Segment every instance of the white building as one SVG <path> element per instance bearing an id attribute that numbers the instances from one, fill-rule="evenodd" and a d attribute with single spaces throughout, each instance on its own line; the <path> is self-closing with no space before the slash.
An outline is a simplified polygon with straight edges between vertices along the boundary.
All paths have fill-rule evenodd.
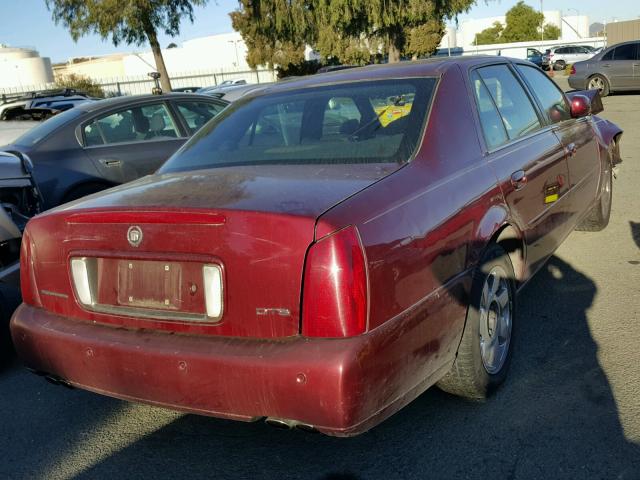
<path id="1" fill-rule="evenodd" d="M 45 57 L 40 57 L 38 53 L 35 49 L 27 48 L 16 48 L 10 47 L 0 44 L 0 89 L 6 92 L 15 91 L 22 91 L 26 88 L 54 81 L 53 80 L 53 73 L 50 59 Z"/>
<path id="2" fill-rule="evenodd" d="M 247 48 L 240 34 L 236 32 L 198 38 L 186 41 L 179 47 L 162 50 L 164 61 L 170 75 L 187 72 L 202 71 L 219 71 L 250 70 L 246 62 Z M 124 76 L 145 75 L 149 72 L 155 70 L 155 65 L 153 54 L 149 51 L 144 53 L 127 55 L 122 58 Z"/>
<path id="3" fill-rule="evenodd" d="M 550 24 L 561 28 L 561 41 L 575 41 L 584 38 L 589 38 L 589 17 L 583 15 L 567 16 L 563 16 L 561 11 L 555 10 L 550 11 L 544 11 L 544 25 Z M 496 21 L 506 27 L 506 16 L 497 16 L 479 19 L 472 19 L 461 21 L 456 34 L 456 44 L 452 46 L 470 49 L 474 44 L 476 35 L 484 30 L 493 26 Z M 439 47 L 446 48 L 449 46 L 444 40 Z"/>

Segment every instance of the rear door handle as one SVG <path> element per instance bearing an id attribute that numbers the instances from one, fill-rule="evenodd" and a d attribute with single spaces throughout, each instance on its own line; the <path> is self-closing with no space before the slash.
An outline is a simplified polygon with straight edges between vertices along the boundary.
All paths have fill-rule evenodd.
<path id="1" fill-rule="evenodd" d="M 526 174 L 523 170 L 518 170 L 520 171 L 514 172 L 511 176 L 511 183 L 515 190 L 520 190 L 526 186 L 528 180 Z"/>
<path id="2" fill-rule="evenodd" d="M 100 159 L 99 162 L 108 167 L 114 167 L 119 166 L 121 165 L 121 161 L 117 159 Z"/>
<path id="3" fill-rule="evenodd" d="M 574 157 L 576 154 L 578 149 L 575 143 L 570 143 L 566 148 L 566 152 L 569 157 Z"/>

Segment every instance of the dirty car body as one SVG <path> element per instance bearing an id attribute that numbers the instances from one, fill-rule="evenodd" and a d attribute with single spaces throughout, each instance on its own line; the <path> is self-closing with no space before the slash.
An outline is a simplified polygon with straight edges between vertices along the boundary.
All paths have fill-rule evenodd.
<path id="1" fill-rule="evenodd" d="M 261 418 L 341 436 L 356 435 L 379 423 L 437 382 L 442 386 L 461 366 L 459 361 L 474 314 L 477 282 L 483 265 L 496 265 L 485 281 L 507 271 L 494 295 L 498 299 L 522 287 L 605 196 L 620 129 L 611 124 L 599 123 L 585 95 L 568 99 L 531 63 L 497 57 L 434 60 L 346 70 L 274 85 L 231 106 L 194 136 L 155 175 L 64 206 L 30 221 L 22 247 L 22 286 L 24 302 L 12 319 L 12 333 L 19 355 L 32 370 L 62 382 L 107 395 L 201 414 L 248 421 Z M 509 363 L 490 363 L 485 376 L 496 382 Z"/>

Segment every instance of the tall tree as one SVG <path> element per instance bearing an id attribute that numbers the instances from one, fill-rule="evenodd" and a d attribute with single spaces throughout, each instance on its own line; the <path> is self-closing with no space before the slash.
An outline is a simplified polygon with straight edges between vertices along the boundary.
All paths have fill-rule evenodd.
<path id="1" fill-rule="evenodd" d="M 506 26 L 501 37 L 504 43 L 529 41 L 539 39 L 541 35 L 541 29 L 544 19 L 544 15 L 525 3 L 521 0 L 506 13 Z"/>
<path id="2" fill-rule="evenodd" d="M 233 28 L 241 34 L 248 49 L 247 62 L 253 69 L 260 65 L 266 65 L 272 68 L 277 64 L 286 68 L 290 64 L 299 64 L 303 62 L 305 57 L 305 46 L 315 41 L 315 26 L 313 14 L 313 5 L 311 0 L 290 0 L 286 1 L 274 0 L 239 0 L 239 8 L 230 14 Z"/>
<path id="3" fill-rule="evenodd" d="M 231 16 L 234 28 L 241 33 L 248 47 L 248 61 L 250 65 L 294 63 L 302 61 L 305 45 L 315 47 L 324 59 L 336 59 L 342 63 L 368 63 L 373 55 L 383 51 L 388 52 L 389 62 L 398 62 L 402 55 L 415 56 L 427 55 L 435 51 L 444 33 L 444 21 L 468 10 L 475 0 L 248 0 L 239 0 L 239 7 Z"/>
<path id="4" fill-rule="evenodd" d="M 506 13 L 506 25 L 504 26 L 498 22 L 495 22 L 492 27 L 486 29 L 477 34 L 476 43 L 478 45 L 532 41 L 541 39 L 543 31 L 545 39 L 558 39 L 561 33 L 559 27 L 551 24 L 543 25 L 544 19 L 544 15 L 525 3 L 521 0 Z"/>
<path id="5" fill-rule="evenodd" d="M 559 39 L 561 35 L 561 28 L 553 24 L 546 24 L 543 29 L 544 35 L 544 39 L 547 40 L 555 40 Z"/>
<path id="6" fill-rule="evenodd" d="M 474 41 L 474 45 L 481 45 L 494 44 L 501 43 L 501 35 L 504 30 L 504 26 L 498 21 L 495 21 L 492 26 L 476 34 L 476 37 Z"/>
<path id="7" fill-rule="evenodd" d="M 148 41 L 151 48 L 157 69 L 161 76 L 160 80 L 163 90 L 170 91 L 171 85 L 158 39 L 158 31 L 174 37 L 179 33 L 181 20 L 184 16 L 193 22 L 193 7 L 205 5 L 209 0 L 45 0 L 55 22 L 63 24 L 70 32 L 75 42 L 82 36 L 89 33 L 97 33 L 104 39 L 110 38 L 115 46 L 121 43 L 141 45 Z"/>

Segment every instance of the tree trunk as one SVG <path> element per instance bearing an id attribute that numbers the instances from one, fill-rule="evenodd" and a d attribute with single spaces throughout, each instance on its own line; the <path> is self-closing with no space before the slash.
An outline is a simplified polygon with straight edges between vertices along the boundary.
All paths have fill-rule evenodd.
<path id="1" fill-rule="evenodd" d="M 394 36 L 390 36 L 389 40 L 388 61 L 390 63 L 396 63 L 400 62 L 401 53 L 399 47 L 398 49 L 397 40 Z"/>
<path id="2" fill-rule="evenodd" d="M 151 29 L 146 32 L 152 51 L 158 73 L 160 73 L 160 84 L 163 91 L 167 93 L 172 91 L 170 80 L 164 61 L 160 45 L 157 39 L 157 36 L 155 30 Z"/>

